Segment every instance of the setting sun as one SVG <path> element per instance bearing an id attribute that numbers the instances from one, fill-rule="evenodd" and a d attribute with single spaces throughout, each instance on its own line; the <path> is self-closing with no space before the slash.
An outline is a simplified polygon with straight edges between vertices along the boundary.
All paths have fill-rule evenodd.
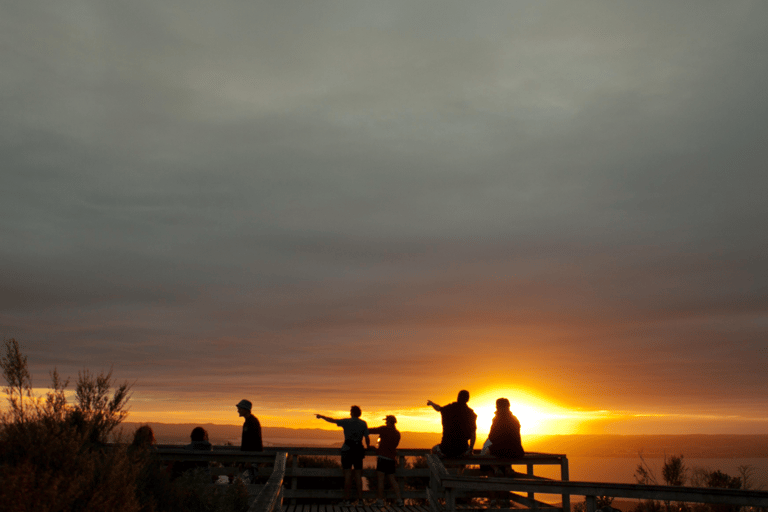
<path id="1" fill-rule="evenodd" d="M 497 399 L 503 397 L 510 400 L 512 413 L 520 420 L 522 435 L 544 435 L 558 433 L 557 417 L 562 417 L 562 408 L 551 402 L 528 391 L 514 390 L 503 388 L 494 388 L 489 390 L 479 392 L 470 397 L 470 405 L 475 411 L 478 416 L 477 422 L 478 430 L 478 439 L 488 434 L 496 409 L 495 404 Z"/>

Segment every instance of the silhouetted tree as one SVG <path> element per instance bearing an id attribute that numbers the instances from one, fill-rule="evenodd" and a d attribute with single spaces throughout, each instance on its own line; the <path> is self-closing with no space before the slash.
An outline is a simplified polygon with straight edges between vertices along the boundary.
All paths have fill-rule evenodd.
<path id="1" fill-rule="evenodd" d="M 25 397 L 30 401 L 32 400 L 31 393 L 32 388 L 30 375 L 27 366 L 27 358 L 21 352 L 19 343 L 13 338 L 4 341 L 3 352 L 0 356 L 0 365 L 2 366 L 3 376 L 7 383 L 6 392 L 11 409 L 10 413 L 13 418 L 19 421 L 23 421 L 25 414 Z"/>
<path id="2" fill-rule="evenodd" d="M 672 486 L 681 486 L 685 485 L 687 474 L 687 469 L 683 462 L 683 455 L 672 456 L 668 461 L 665 456 L 665 462 L 662 471 L 663 478 L 666 484 Z"/>

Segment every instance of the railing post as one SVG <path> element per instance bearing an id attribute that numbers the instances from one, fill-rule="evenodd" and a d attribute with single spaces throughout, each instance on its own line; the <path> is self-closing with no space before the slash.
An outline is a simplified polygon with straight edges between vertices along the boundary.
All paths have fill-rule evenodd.
<path id="1" fill-rule="evenodd" d="M 430 472 L 429 488 L 430 490 L 429 495 L 434 503 L 430 503 L 431 509 L 437 509 L 436 502 L 440 496 L 444 496 L 446 509 L 450 512 L 455 512 L 455 494 L 453 488 L 445 488 L 442 481 L 444 477 L 448 476 L 448 472 L 440 459 L 435 454 L 430 454 L 426 457 Z"/>
<path id="2" fill-rule="evenodd" d="M 299 457 L 298 453 L 292 454 L 292 470 L 291 489 L 294 490 L 298 489 L 298 476 L 297 476 L 299 464 Z M 292 498 L 290 504 L 295 505 L 297 501 L 296 498 Z"/>
<path id="3" fill-rule="evenodd" d="M 445 496 L 446 512 L 456 512 L 456 490 L 453 488 L 445 488 Z"/>
<path id="4" fill-rule="evenodd" d="M 563 455 L 561 459 L 561 481 L 569 481 L 569 469 L 567 456 Z M 563 512 L 570 512 L 570 494 L 562 494 L 562 506 Z"/>
<path id="5" fill-rule="evenodd" d="M 534 468 L 532 463 L 528 463 L 527 466 L 527 475 L 530 476 L 534 476 Z M 529 492 L 528 494 L 528 498 L 532 500 L 536 499 L 535 498 L 535 493 L 533 492 Z"/>
<path id="6" fill-rule="evenodd" d="M 404 494 L 405 488 L 405 478 L 401 476 L 395 479 L 399 487 L 400 493 L 402 497 Z M 406 457 L 403 455 L 399 455 L 399 467 L 401 471 L 406 469 Z"/>
<path id="7" fill-rule="evenodd" d="M 586 502 L 586 512 L 596 512 L 597 507 L 596 502 L 596 496 L 591 496 L 587 495 L 589 496 L 585 496 Z"/>
<path id="8" fill-rule="evenodd" d="M 287 452 L 276 452 L 274 467 L 272 474 L 264 487 L 250 507 L 248 512 L 274 512 L 282 507 L 282 500 L 283 494 L 282 490 L 286 467 Z"/>

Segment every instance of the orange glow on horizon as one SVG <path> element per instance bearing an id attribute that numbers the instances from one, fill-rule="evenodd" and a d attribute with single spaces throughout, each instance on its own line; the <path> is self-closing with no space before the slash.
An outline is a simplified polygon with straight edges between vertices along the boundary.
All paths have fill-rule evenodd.
<path id="1" fill-rule="evenodd" d="M 521 389 L 512 389 L 500 387 L 492 387 L 470 395 L 470 405 L 475 411 L 478 416 L 478 443 L 488 435 L 496 409 L 495 403 L 498 398 L 507 398 L 511 405 L 510 409 L 520 422 L 522 436 L 550 435 L 563 433 L 564 429 L 570 431 L 564 433 L 576 433 L 577 427 L 572 421 L 565 421 L 573 416 L 572 411 L 532 391 Z"/>
<path id="2" fill-rule="evenodd" d="M 581 433 L 581 424 L 594 418 L 559 405 L 530 391 L 491 388 L 471 395 L 469 404 L 478 416 L 477 444 L 482 443 L 487 436 L 495 411 L 496 398 L 505 397 L 511 401 L 511 409 L 521 422 L 521 435 L 528 436 Z M 196 410 L 159 410 L 160 403 L 155 403 L 151 400 L 139 400 L 142 412 L 137 411 L 136 402 L 127 420 L 133 422 L 204 423 L 239 425 L 242 420 L 238 417 L 234 405 L 230 408 L 217 404 L 210 408 L 205 408 L 205 404 L 196 404 Z M 298 429 L 314 429 L 333 430 L 338 429 L 334 425 L 314 417 L 318 413 L 337 418 L 349 417 L 349 411 L 335 409 L 325 410 L 321 408 L 310 409 L 296 408 L 277 411 L 264 409 L 255 404 L 253 412 L 259 419 L 262 426 Z M 392 414 L 398 418 L 398 430 L 414 432 L 441 433 L 441 415 L 425 404 L 424 406 L 394 409 L 363 409 L 363 418 L 372 427 L 384 424 L 384 416 Z"/>
<path id="3" fill-rule="evenodd" d="M 496 399 L 502 397 L 510 399 L 512 411 L 520 420 L 524 446 L 532 445 L 539 436 L 580 434 L 585 435 L 612 434 L 616 435 L 722 433 L 765 433 L 768 418 L 763 415 L 723 415 L 651 410 L 587 410 L 554 400 L 537 391 L 511 386 L 507 387 L 495 385 L 471 392 L 469 404 L 478 415 L 478 429 L 476 447 L 480 447 L 487 437 L 494 414 Z M 242 424 L 232 400 L 224 401 L 211 397 L 184 396 L 170 399 L 166 396 L 149 392 L 135 392 L 129 403 L 127 421 L 137 423 L 157 423 L 238 425 Z M 363 409 L 363 419 L 372 427 L 383 425 L 385 416 L 391 414 L 398 418 L 397 428 L 404 432 L 441 433 L 441 415 L 426 405 L 426 398 L 432 398 L 443 406 L 457 398 L 453 396 L 425 396 L 424 405 L 398 408 L 384 407 L 368 407 Z M 255 402 L 253 411 L 264 427 L 282 427 L 292 429 L 310 429 L 337 430 L 335 425 L 315 418 L 316 413 L 338 418 L 349 417 L 349 410 L 330 407 L 319 403 L 311 408 L 277 408 Z M 35 387 L 32 395 L 43 398 L 48 390 Z M 67 390 L 68 403 L 74 403 L 73 391 Z"/>

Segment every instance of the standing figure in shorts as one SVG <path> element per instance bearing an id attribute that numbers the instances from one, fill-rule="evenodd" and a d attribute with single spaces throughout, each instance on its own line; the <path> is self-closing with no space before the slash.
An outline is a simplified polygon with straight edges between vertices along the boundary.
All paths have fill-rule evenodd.
<path id="1" fill-rule="evenodd" d="M 343 429 L 345 439 L 341 449 L 341 458 L 345 481 L 344 490 L 344 500 L 341 506 L 349 506 L 353 504 L 350 499 L 352 474 L 353 470 L 357 488 L 358 500 L 362 500 L 362 477 L 363 461 L 366 449 L 370 448 L 369 432 L 366 422 L 360 419 L 361 409 L 354 404 L 350 410 L 350 418 L 338 419 L 331 418 L 317 413 L 315 417 L 335 424 Z M 366 440 L 363 448 L 362 440 Z"/>
<path id="2" fill-rule="evenodd" d="M 397 497 L 396 506 L 400 507 L 404 506 L 399 486 L 395 478 L 395 474 L 397 458 L 397 453 L 396 449 L 402 436 L 395 426 L 397 420 L 394 415 L 388 415 L 385 419 L 386 425 L 369 429 L 370 434 L 379 434 L 379 441 L 377 449 L 377 500 L 374 506 L 379 507 L 384 507 L 384 481 L 386 476 Z"/>

